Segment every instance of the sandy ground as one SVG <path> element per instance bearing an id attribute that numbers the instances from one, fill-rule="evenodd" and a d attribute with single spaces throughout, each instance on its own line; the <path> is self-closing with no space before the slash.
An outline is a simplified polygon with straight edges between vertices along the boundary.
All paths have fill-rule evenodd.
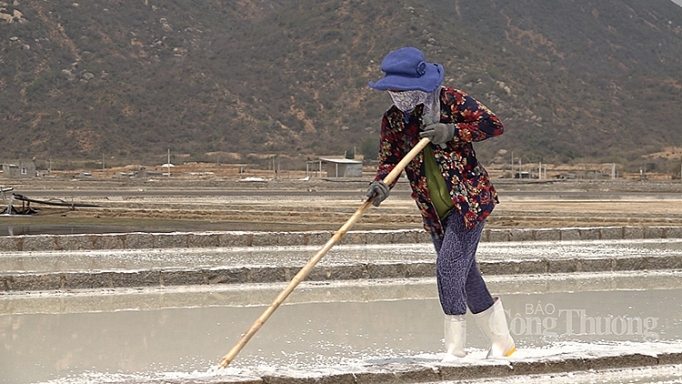
<path id="1" fill-rule="evenodd" d="M 14 192 L 41 201 L 96 204 L 96 208 L 71 208 L 32 203 L 29 207 L 39 209 L 36 215 L 0 219 L 13 226 L 69 226 L 85 228 L 144 230 L 335 230 L 342 225 L 361 207 L 368 181 L 356 179 L 344 180 L 320 179 L 306 181 L 296 180 L 270 180 L 259 182 L 241 182 L 237 180 L 196 179 L 151 180 L 91 180 L 55 181 L 33 180 L 14 185 Z M 614 181 L 517 181 L 500 179 L 495 181 L 501 202 L 488 220 L 487 226 L 493 228 L 557 227 L 631 225 L 682 225 L 682 182 L 666 182 Z M 355 225 L 353 229 L 385 229 L 422 228 L 421 217 L 410 195 L 408 183 L 400 182 L 380 208 L 370 207 Z M 14 200 L 14 207 L 21 207 L 23 202 Z"/>

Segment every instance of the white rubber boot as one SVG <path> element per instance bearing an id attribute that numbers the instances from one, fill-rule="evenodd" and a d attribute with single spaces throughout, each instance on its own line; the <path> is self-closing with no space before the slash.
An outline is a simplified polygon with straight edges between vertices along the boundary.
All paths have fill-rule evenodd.
<path id="1" fill-rule="evenodd" d="M 508 357 L 512 355 L 516 350 L 514 341 L 510 334 L 505 313 L 501 301 L 499 297 L 495 297 L 493 306 L 484 311 L 474 315 L 478 325 L 487 338 L 491 341 L 492 345 L 488 353 L 487 358 Z"/>
<path id="2" fill-rule="evenodd" d="M 466 352 L 463 350 L 466 342 L 466 323 L 464 315 L 445 315 L 444 326 L 444 335 L 446 351 L 446 355 L 441 362 L 453 362 L 458 360 L 458 359 L 466 356 Z"/>

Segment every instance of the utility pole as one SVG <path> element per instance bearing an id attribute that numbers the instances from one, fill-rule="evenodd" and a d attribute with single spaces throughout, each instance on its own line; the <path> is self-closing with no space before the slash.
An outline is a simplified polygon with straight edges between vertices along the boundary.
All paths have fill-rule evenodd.
<path id="1" fill-rule="evenodd" d="M 278 155 L 274 155 L 272 159 L 272 167 L 274 175 L 274 179 L 276 180 L 278 179 L 279 167 L 279 159 Z"/>

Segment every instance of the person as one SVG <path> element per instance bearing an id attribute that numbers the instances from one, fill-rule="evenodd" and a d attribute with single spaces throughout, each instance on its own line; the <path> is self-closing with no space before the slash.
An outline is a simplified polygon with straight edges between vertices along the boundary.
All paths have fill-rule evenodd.
<path id="1" fill-rule="evenodd" d="M 414 199 L 423 217 L 424 228 L 430 233 L 437 255 L 436 266 L 437 284 L 440 303 L 445 315 L 444 337 L 446 350 L 444 361 L 454 361 L 465 356 L 466 328 L 465 315 L 468 307 L 483 332 L 492 343 L 487 357 L 509 357 L 516 349 L 510 333 L 500 297 L 492 297 L 475 261 L 475 255 L 485 221 L 498 201 L 497 194 L 484 167 L 478 162 L 472 143 L 503 134 L 504 125 L 493 112 L 465 92 L 441 85 L 444 77 L 443 65 L 426 62 L 423 52 L 413 47 L 404 47 L 391 52 L 382 60 L 381 69 L 386 75 L 377 81 L 368 83 L 371 88 L 388 92 L 394 104 L 383 114 L 381 122 L 381 139 L 377 172 L 367 191 L 368 198 L 374 197 L 373 203 L 376 207 L 387 198 L 396 181 L 388 185 L 382 181 L 410 150 L 423 138 L 430 138 L 430 143 L 405 166 Z"/>

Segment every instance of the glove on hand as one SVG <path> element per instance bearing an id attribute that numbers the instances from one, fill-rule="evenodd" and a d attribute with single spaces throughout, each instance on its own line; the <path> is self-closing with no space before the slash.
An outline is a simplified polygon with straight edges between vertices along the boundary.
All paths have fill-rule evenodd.
<path id="1" fill-rule="evenodd" d="M 455 124 L 433 123 L 425 126 L 423 131 L 420 134 L 420 138 L 429 138 L 433 144 L 442 146 L 449 140 L 453 139 L 455 131 Z"/>
<path id="2" fill-rule="evenodd" d="M 367 193 L 367 197 L 370 198 L 375 195 L 375 199 L 373 201 L 373 206 L 378 207 L 382 201 L 386 199 L 389 195 L 390 189 L 384 182 L 380 180 L 376 180 L 371 183 L 368 188 Z"/>

